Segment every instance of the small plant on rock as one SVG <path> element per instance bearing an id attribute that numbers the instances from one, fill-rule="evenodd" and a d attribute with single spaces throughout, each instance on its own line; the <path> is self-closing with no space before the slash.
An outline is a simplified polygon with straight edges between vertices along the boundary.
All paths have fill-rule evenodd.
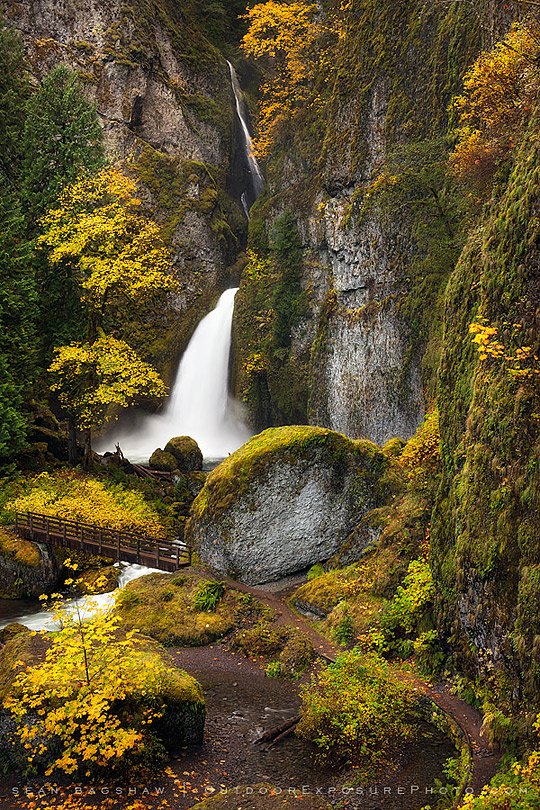
<path id="1" fill-rule="evenodd" d="M 192 603 L 194 608 L 197 612 L 214 612 L 225 593 L 225 586 L 223 582 L 217 581 L 204 581 L 198 585 L 193 595 L 193 599 Z"/>

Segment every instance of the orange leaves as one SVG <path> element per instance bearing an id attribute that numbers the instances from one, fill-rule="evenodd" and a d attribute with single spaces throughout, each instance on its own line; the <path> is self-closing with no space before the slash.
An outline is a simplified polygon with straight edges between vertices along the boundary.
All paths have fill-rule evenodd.
<path id="1" fill-rule="evenodd" d="M 288 120 L 299 106 L 305 102 L 309 94 L 309 80 L 313 70 L 313 59 L 317 57 L 315 46 L 321 30 L 321 25 L 315 21 L 316 5 L 302 0 L 289 3 L 282 3 L 269 0 L 252 7 L 245 16 L 250 26 L 242 42 L 242 48 L 247 55 L 257 60 L 266 60 L 267 66 L 272 65 L 272 80 L 262 88 L 262 100 L 260 108 L 259 135 L 254 144 L 254 150 L 260 158 L 268 154 L 282 123 Z"/>
<path id="2" fill-rule="evenodd" d="M 497 165 L 512 149 L 530 110 L 538 85 L 538 70 L 536 61 L 540 48 L 540 43 L 532 30 L 524 25 L 516 25 L 502 41 L 496 44 L 494 48 L 481 54 L 465 75 L 463 81 L 464 93 L 454 99 L 452 106 L 458 116 L 457 143 L 450 160 L 451 169 L 457 177 L 485 191 L 489 186 Z"/>

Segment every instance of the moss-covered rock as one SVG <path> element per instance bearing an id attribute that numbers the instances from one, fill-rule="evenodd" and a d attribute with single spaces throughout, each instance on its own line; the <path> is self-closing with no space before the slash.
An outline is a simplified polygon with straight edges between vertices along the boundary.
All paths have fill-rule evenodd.
<path id="1" fill-rule="evenodd" d="M 193 806 L 192 810 L 244 810 L 291 810 L 301 804 L 303 810 L 329 810 L 331 805 L 319 796 L 308 794 L 303 794 L 300 801 L 299 796 L 285 791 L 281 788 L 275 787 L 270 784 L 260 784 L 236 787 L 212 797 L 207 798 Z"/>
<path id="2" fill-rule="evenodd" d="M 437 589 L 436 606 L 441 636 L 448 640 L 458 666 L 475 679 L 488 680 L 499 706 L 511 711 L 527 703 L 532 713 L 540 708 L 540 615 L 538 563 L 540 556 L 540 435 L 538 378 L 517 380 L 510 372 L 508 358 L 481 360 L 468 330 L 472 322 L 483 319 L 498 330 L 498 338 L 505 346 L 505 356 L 529 345 L 535 358 L 539 356 L 538 307 L 540 148 L 538 133 L 540 114 L 537 109 L 520 147 L 514 153 L 506 186 L 499 187 L 480 227 L 473 233 L 449 282 L 446 304 L 445 345 L 440 372 L 439 403 L 444 470 L 433 519 L 431 557 Z"/>
<path id="3" fill-rule="evenodd" d="M 300 426 L 268 429 L 254 437 L 214 470 L 194 503 L 187 534 L 203 561 L 218 571 L 252 583 L 265 582 L 306 569 L 317 562 L 326 560 L 334 554 L 366 512 L 389 501 L 394 483 L 389 473 L 392 462 L 372 442 L 352 441 L 341 435 L 326 429 Z"/>
<path id="4" fill-rule="evenodd" d="M 234 627 L 238 606 L 238 594 L 228 589 L 214 611 L 207 612 L 198 610 L 195 603 L 195 595 L 201 579 L 197 574 L 152 574 L 133 581 L 118 593 L 116 609 L 123 620 L 123 626 L 138 629 L 167 646 L 202 646 L 222 637 Z"/>
<path id="5" fill-rule="evenodd" d="M 190 437 L 186 436 L 182 436 L 172 438 L 165 447 L 165 452 L 173 456 L 176 460 L 176 469 L 182 472 L 193 472 L 202 470 L 203 462 L 203 455 L 196 441 Z"/>
<path id="6" fill-rule="evenodd" d="M 177 459 L 170 453 L 158 448 L 152 454 L 149 461 L 150 468 L 160 471 L 171 472 L 177 468 Z"/>
<path id="7" fill-rule="evenodd" d="M 160 714 L 145 732 L 145 748 L 159 755 L 160 751 L 174 754 L 184 747 L 202 744 L 206 712 L 203 691 L 199 683 L 185 671 L 176 667 L 173 660 L 154 640 L 146 638 L 135 653 L 140 660 L 141 667 L 154 665 L 159 658 L 165 665 L 159 689 L 153 698 Z M 0 702 L 13 691 L 15 679 L 22 661 L 28 667 L 39 664 L 45 656 L 49 645 L 48 634 L 33 634 L 25 628 L 13 634 L 0 649 Z M 0 711 L 0 743 L 3 755 L 0 770 L 22 772 L 27 769 L 26 752 L 16 732 L 16 725 L 7 711 Z M 42 740 L 44 748 L 35 757 L 33 765 L 38 772 L 43 771 L 58 754 L 58 745 L 54 738 Z M 130 697 L 130 721 L 147 708 L 147 697 L 141 694 Z M 124 716 L 120 705 L 120 718 Z"/>
<path id="8" fill-rule="evenodd" d="M 115 590 L 118 586 L 121 569 L 115 566 L 106 566 L 96 569 L 91 569 L 77 576 L 77 590 L 85 594 L 99 594 L 108 593 Z"/>
<path id="9" fill-rule="evenodd" d="M 55 560 L 45 547 L 25 540 L 7 529 L 0 527 L 0 598 L 7 599 L 17 599 L 40 596 L 41 594 L 50 592 L 57 582 L 59 577 L 59 570 Z"/>

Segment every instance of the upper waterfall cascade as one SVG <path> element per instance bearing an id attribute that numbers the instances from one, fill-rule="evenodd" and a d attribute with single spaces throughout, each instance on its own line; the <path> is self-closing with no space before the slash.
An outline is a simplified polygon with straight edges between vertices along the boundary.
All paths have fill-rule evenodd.
<path id="1" fill-rule="evenodd" d="M 248 194 L 247 190 L 242 193 L 242 202 L 246 216 L 249 216 L 249 210 L 250 204 L 258 198 L 262 193 L 264 189 L 264 178 L 256 158 L 253 151 L 252 138 L 248 126 L 246 106 L 237 73 L 231 63 L 227 62 L 230 71 L 231 83 L 234 94 L 236 106 L 236 110 L 241 127 L 242 140 L 248 167 L 251 187 Z"/>

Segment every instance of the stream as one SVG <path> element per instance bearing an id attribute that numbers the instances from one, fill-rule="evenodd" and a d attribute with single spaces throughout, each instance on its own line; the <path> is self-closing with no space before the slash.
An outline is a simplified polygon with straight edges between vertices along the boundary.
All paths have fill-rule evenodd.
<path id="1" fill-rule="evenodd" d="M 0 629 L 12 623 L 19 623 L 34 631 L 39 631 L 43 630 L 54 631 L 58 629 L 58 624 L 54 621 L 51 611 L 44 610 L 39 600 L 0 600 Z M 66 600 L 65 604 L 68 609 L 74 610 L 78 608 L 83 615 L 88 605 L 104 611 L 110 608 L 114 603 L 116 591 L 126 586 L 128 582 L 150 573 L 162 573 L 161 571 L 134 564 L 120 564 L 122 572 L 119 578 L 118 588 L 108 593 L 70 600 Z"/>

